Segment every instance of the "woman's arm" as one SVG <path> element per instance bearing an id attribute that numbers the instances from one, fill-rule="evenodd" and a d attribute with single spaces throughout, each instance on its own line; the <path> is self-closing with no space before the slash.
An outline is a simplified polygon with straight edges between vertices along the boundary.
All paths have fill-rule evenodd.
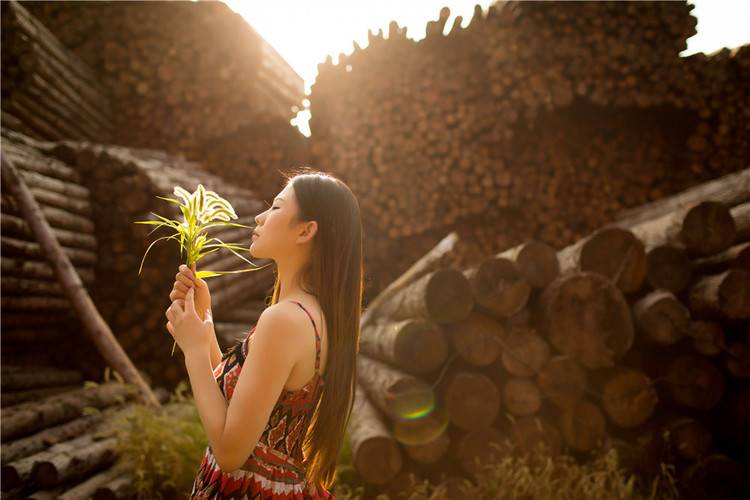
<path id="1" fill-rule="evenodd" d="M 213 322 L 209 324 L 211 324 L 211 329 L 210 354 L 210 358 L 212 370 L 220 363 L 222 356 L 221 348 L 218 342 L 214 328 Z M 206 313 L 202 314 L 199 314 L 202 320 L 205 320 Z"/>
<path id="2" fill-rule="evenodd" d="M 289 304 L 282 303 L 271 306 L 263 311 L 257 323 L 252 347 L 248 349 L 247 357 L 238 378 L 230 404 L 226 401 L 214 376 L 210 371 L 210 360 L 206 352 L 189 351 L 185 353 L 185 361 L 196 406 L 214 456 L 222 471 L 229 473 L 240 467 L 255 448 L 296 361 L 300 356 L 300 327 L 302 318 L 294 319 Z"/>

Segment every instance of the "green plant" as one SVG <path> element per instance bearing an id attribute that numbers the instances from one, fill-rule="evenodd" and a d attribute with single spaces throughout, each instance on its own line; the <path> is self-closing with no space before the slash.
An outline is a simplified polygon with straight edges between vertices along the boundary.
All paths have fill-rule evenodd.
<path id="1" fill-rule="evenodd" d="M 186 396 L 187 386 L 186 381 L 181 381 L 170 398 L 169 402 L 157 410 L 139 403 L 133 405 L 132 411 L 121 412 L 111 417 L 111 425 L 115 430 L 119 455 L 122 466 L 133 475 L 137 499 L 168 498 L 174 497 L 175 492 L 190 491 L 197 470 L 208 442 L 192 397 Z"/>
<path id="2" fill-rule="evenodd" d="M 217 238 L 208 238 L 207 231 L 210 227 L 230 226 L 250 228 L 249 226 L 228 221 L 238 218 L 230 203 L 213 191 L 205 189 L 200 183 L 192 194 L 179 186 L 175 187 L 173 193 L 181 198 L 183 202 L 172 198 L 156 197 L 177 204 L 182 212 L 184 221 L 169 219 L 152 212 L 150 213 L 161 220 L 136 221 L 133 223 L 157 226 L 150 233 L 161 227 L 173 228 L 174 233 L 157 239 L 150 244 L 143 257 L 138 272 L 140 276 L 146 256 L 154 244 L 161 240 L 172 239 L 179 241 L 181 258 L 186 255 L 186 265 L 190 267 L 204 256 L 224 248 L 229 250 L 255 268 L 229 271 L 218 271 L 202 270 L 196 272 L 197 278 L 205 278 L 227 274 L 257 271 L 268 266 L 258 267 L 234 250 L 246 250 L 246 247 L 232 243 L 226 243 Z M 175 340 L 172 350 L 172 356 L 177 345 Z"/>
<path id="3" fill-rule="evenodd" d="M 628 474 L 620 465 L 616 449 L 599 449 L 589 462 L 579 463 L 569 455 L 551 456 L 541 442 L 533 453 L 522 455 L 514 453 L 509 443 L 501 445 L 495 445 L 500 458 L 481 464 L 473 480 L 464 479 L 458 488 L 464 491 L 462 498 L 502 500 L 585 500 L 589 499 L 646 500 L 677 500 L 679 496 L 675 482 L 673 466 L 662 464 L 661 472 L 649 485 L 645 485 L 634 475 Z M 399 492 L 396 498 L 400 500 L 447 500 L 451 498 L 444 485 L 437 485 L 424 480 L 414 482 L 411 488 Z M 346 476 L 335 484 L 336 499 L 345 500 L 361 500 L 366 497 L 358 479 L 353 480 Z M 376 500 L 390 500 L 388 495 L 381 493 L 376 495 Z"/>

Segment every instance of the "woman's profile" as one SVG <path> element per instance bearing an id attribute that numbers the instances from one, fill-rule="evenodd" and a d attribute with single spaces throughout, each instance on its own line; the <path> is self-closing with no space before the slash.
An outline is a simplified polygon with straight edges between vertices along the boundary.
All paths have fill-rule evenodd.
<path id="1" fill-rule="evenodd" d="M 186 332 L 191 328 L 183 325 L 180 334 L 172 333 L 183 351 L 196 405 L 209 440 L 189 496 L 194 499 L 251 498 L 315 499 L 334 498 L 330 490 L 335 478 L 335 466 L 353 404 L 363 281 L 362 228 L 358 203 L 350 189 L 333 175 L 302 167 L 293 175 L 284 174 L 287 182 L 267 210 L 256 216 L 250 252 L 254 258 L 273 259 L 276 277 L 270 302 L 243 340 L 221 353 L 210 321 L 210 335 Z M 185 318 L 192 310 L 197 319 L 210 318 L 210 296 L 204 280 L 195 278 L 195 270 L 182 265 L 169 298 L 185 307 Z M 187 340 L 191 335 L 199 341 Z"/>

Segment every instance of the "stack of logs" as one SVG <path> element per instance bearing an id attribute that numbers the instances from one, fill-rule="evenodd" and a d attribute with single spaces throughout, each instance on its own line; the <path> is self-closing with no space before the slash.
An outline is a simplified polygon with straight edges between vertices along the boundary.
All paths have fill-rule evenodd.
<path id="1" fill-rule="evenodd" d="M 24 6 L 77 56 L 89 65 L 112 97 L 117 144 L 141 148 L 157 148 L 174 155 L 179 154 L 200 162 L 210 171 L 239 181 L 241 186 L 255 189 L 257 177 L 272 176 L 273 188 L 262 195 L 276 195 L 281 181 L 276 169 L 287 168 L 300 161 L 300 150 L 304 151 L 306 139 L 290 122 L 302 105 L 304 94 L 303 80 L 275 50 L 239 15 L 222 2 L 107 2 L 92 4 L 81 2 L 23 2 Z M 260 126 L 272 122 L 272 127 Z"/>
<path id="2" fill-rule="evenodd" d="M 100 84 L 94 71 L 74 54 L 67 50 L 49 30 L 17 2 L 2 2 L 2 119 L 4 127 L 10 127 L 35 138 L 50 140 L 70 139 L 109 142 L 112 137 L 112 108 L 108 94 Z"/>
<path id="3" fill-rule="evenodd" d="M 179 245 L 163 241 L 156 242 L 145 255 L 151 243 L 170 234 L 168 229 L 134 223 L 143 220 L 158 220 L 152 213 L 181 221 L 183 216 L 176 204 L 160 200 L 156 196 L 174 198 L 173 188 L 179 185 L 192 193 L 200 183 L 230 201 L 239 218 L 230 222 L 255 227 L 254 216 L 265 208 L 253 192 L 239 188 L 205 172 L 196 164 L 166 155 L 162 152 L 86 143 L 37 141 L 11 131 L 4 131 L 3 154 L 12 154 L 19 170 L 29 184 L 61 244 L 70 257 L 100 312 L 133 362 L 155 381 L 171 390 L 186 375 L 183 365 L 169 355 L 173 342 L 165 328 L 164 313 L 170 302 L 169 296 L 180 261 Z M 7 352 L 8 360 L 57 352 L 49 347 L 64 341 L 64 345 L 79 347 L 91 344 L 80 331 L 70 334 L 62 331 L 60 314 L 69 314 L 70 306 L 25 222 L 11 210 L 15 201 L 3 191 L 3 352 L 12 340 L 13 348 Z M 273 284 L 274 274 L 271 262 L 253 258 L 248 252 L 238 252 L 258 268 L 251 273 L 237 273 L 206 279 L 211 290 L 214 320 L 222 349 L 233 344 L 257 319 Z M 220 250 L 205 256 L 198 264 L 198 270 L 230 271 L 254 267 L 227 250 Z M 225 242 L 250 246 L 250 228 L 226 227 L 209 229 L 208 236 Z M 85 360 L 76 355 L 66 361 L 77 367 L 87 367 L 87 376 L 94 378 L 103 368 L 100 357 L 85 350 Z M 9 326 L 22 329 L 8 337 Z M 46 336 L 49 340 L 37 345 L 38 339 Z"/>
<path id="4" fill-rule="evenodd" d="M 71 305 L 56 277 L 54 271 L 31 229 L 21 213 L 16 200 L 3 187 L 0 199 L 2 283 L 2 362 L 58 365 L 66 361 L 74 363 L 81 361 L 80 366 L 91 365 L 85 375 L 94 378 L 103 366 L 83 362 L 79 355 L 85 358 L 96 354 L 90 342 L 81 331 L 81 324 L 73 314 Z M 20 136 L 3 129 L 2 154 L 19 166 L 18 171 L 39 204 L 46 219 L 85 286 L 93 287 L 98 257 L 99 243 L 96 235 L 91 195 L 80 172 L 62 162 L 46 156 L 39 151 L 15 140 Z"/>
<path id="5" fill-rule="evenodd" d="M 463 478 L 471 479 L 507 439 L 515 453 L 531 452 L 542 441 L 554 453 L 569 453 L 583 462 L 602 448 L 616 448 L 625 467 L 647 481 L 658 473 L 660 461 L 677 466 L 678 485 L 687 498 L 727 498 L 721 492 L 750 493 L 746 451 L 750 445 L 750 268 L 750 168 L 636 210 L 559 251 L 533 239 L 460 270 L 446 265 L 456 247 L 436 247 L 372 304 L 362 322 L 356 403 L 348 431 L 356 470 L 369 486 L 393 494 L 415 480 L 445 481 L 454 493 Z"/>
<path id="6" fill-rule="evenodd" d="M 697 26 L 688 2 L 584 2 L 572 8 L 568 2 L 498 2 L 485 13 L 477 8 L 467 28 L 460 28 L 461 19 L 446 27 L 451 12 L 445 7 L 428 27 L 426 37 L 418 42 L 406 38 L 406 30 L 392 22 L 387 33 L 369 34 L 369 45 L 322 63 L 310 97 L 313 161 L 343 178 L 354 190 L 370 224 L 369 267 L 378 270 L 375 279 L 385 284 L 451 229 L 466 228 L 484 256 L 532 237 L 558 248 L 604 225 L 617 211 L 658 199 L 714 177 L 745 168 L 750 162 L 750 142 L 745 129 L 750 117 L 750 45 L 706 55 L 678 56 Z"/>
<path id="7" fill-rule="evenodd" d="M 118 461 L 117 441 L 108 422 L 113 417 L 134 408 L 137 391 L 133 386 L 112 381 L 93 385 L 83 384 L 83 374 L 76 370 L 63 370 L 41 365 L 2 365 L 2 402 L 3 414 L 1 434 L 2 443 L 1 466 L 3 499 L 31 499 L 54 498 L 64 500 L 76 500 L 84 498 L 130 498 L 134 493 L 134 479 L 123 462 Z M 167 402 L 168 394 L 162 387 L 155 391 L 161 403 Z"/>

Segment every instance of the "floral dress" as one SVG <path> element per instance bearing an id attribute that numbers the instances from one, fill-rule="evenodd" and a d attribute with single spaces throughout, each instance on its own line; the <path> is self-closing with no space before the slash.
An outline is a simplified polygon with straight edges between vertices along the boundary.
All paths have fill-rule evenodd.
<path id="1" fill-rule="evenodd" d="M 284 389 L 270 415 L 269 420 L 253 452 L 241 467 L 230 473 L 223 472 L 219 467 L 209 444 L 206 449 L 190 494 L 190 499 L 334 499 L 333 495 L 319 484 L 315 487 L 307 482 L 303 463 L 302 442 L 325 381 L 319 372 L 321 343 L 315 322 L 301 303 L 294 301 L 308 314 L 315 330 L 316 340 L 315 374 L 302 388 L 292 391 Z M 248 340 L 254 331 L 254 326 L 246 337 L 228 350 L 213 371 L 226 400 L 230 401 L 248 351 Z"/>

